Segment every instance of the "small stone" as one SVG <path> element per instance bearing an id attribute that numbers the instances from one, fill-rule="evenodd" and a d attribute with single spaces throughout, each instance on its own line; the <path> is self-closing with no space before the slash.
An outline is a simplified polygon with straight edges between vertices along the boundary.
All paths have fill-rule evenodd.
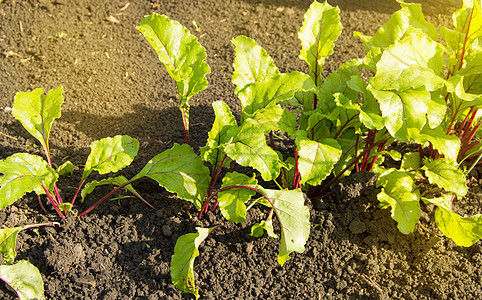
<path id="1" fill-rule="evenodd" d="M 170 226 L 168 225 L 163 225 L 162 227 L 162 231 L 163 235 L 168 236 L 166 237 L 170 237 L 172 235 L 172 231 Z"/>

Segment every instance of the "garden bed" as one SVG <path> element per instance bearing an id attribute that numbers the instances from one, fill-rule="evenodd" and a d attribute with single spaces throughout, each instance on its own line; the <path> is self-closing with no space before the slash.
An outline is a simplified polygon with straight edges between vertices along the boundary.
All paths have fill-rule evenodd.
<path id="1" fill-rule="evenodd" d="M 210 71 L 208 88 L 191 100 L 191 144 L 196 151 L 204 144 L 214 119 L 211 102 L 222 99 L 236 114 L 241 108 L 230 79 L 233 73 L 234 49 L 230 39 L 243 34 L 254 39 L 268 52 L 282 72 L 307 71 L 305 63 L 298 59 L 300 48 L 297 34 L 311 1 L 184 1 L 55 1 L 4 1 L 0 5 L 0 85 L 3 92 L 0 101 L 0 146 L 2 159 L 17 152 L 42 153 L 37 143 L 10 114 L 15 93 L 41 87 L 48 90 L 61 84 L 65 87 L 62 116 L 53 127 L 51 143 L 52 160 L 61 163 L 68 159 L 78 166 L 85 162 L 92 141 L 109 136 L 126 134 L 140 141 L 140 154 L 123 176 L 132 177 L 155 155 L 184 141 L 176 87 L 143 36 L 135 29 L 144 15 L 154 12 L 164 14 L 186 26 L 206 49 Z M 360 172 L 341 180 L 334 188 L 336 198 L 306 200 L 310 211 L 311 232 L 303 254 L 296 253 L 281 267 L 276 260 L 279 241 L 268 237 L 254 238 L 249 235 L 252 224 L 261 221 L 263 210 L 256 208 L 249 211 L 246 222 L 226 225 L 209 236 L 200 248 L 201 255 L 195 262 L 196 281 L 203 299 L 449 299 L 482 297 L 482 245 L 480 241 L 466 249 L 440 234 L 433 221 L 433 207 L 425 206 L 415 232 L 407 235 L 400 233 L 388 210 L 378 210 L 376 179 L 372 173 Z M 51 221 L 61 222 L 61 227 L 46 227 L 21 233 L 17 244 L 18 260 L 25 259 L 37 266 L 44 280 L 46 297 L 53 299 L 191 299 L 171 285 L 169 266 L 177 238 L 200 227 L 209 227 L 224 221 L 219 213 L 209 213 L 199 221 L 194 205 L 171 195 L 151 181 L 136 182 L 135 189 L 157 208 L 151 209 L 134 198 L 107 201 L 83 218 L 69 217 L 60 221 L 53 210 L 42 214 L 35 195 L 29 195 L 0 211 L 1 228 Z M 344 31 L 336 43 L 335 53 L 325 64 L 324 75 L 328 75 L 344 62 L 365 55 L 362 42 L 351 34 L 356 31 L 371 35 L 400 7 L 396 2 L 366 1 L 332 1 L 330 5 L 339 5 Z M 450 22 L 450 14 L 462 3 L 448 0 L 448 5 L 441 6 L 439 1 L 421 1 L 426 18 L 437 25 Z M 474 178 L 469 185 L 469 194 L 458 204 L 462 214 L 481 213 L 482 196 L 479 182 Z M 69 199 L 74 194 L 77 181 L 68 179 L 58 186 Z M 80 212 L 89 207 L 97 196 L 103 196 L 101 188 L 74 208 Z M 13 294 L 2 286 L 0 294 L 1 299 L 15 299 Z M 80 177 L 82 171 L 77 169 L 74 174 Z"/>

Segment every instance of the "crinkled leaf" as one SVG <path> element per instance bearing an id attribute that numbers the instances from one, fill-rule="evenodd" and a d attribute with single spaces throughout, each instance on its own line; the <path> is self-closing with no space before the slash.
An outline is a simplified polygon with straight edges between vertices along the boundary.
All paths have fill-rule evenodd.
<path id="1" fill-rule="evenodd" d="M 421 145 L 427 142 L 431 142 L 434 148 L 438 150 L 448 161 L 456 163 L 458 153 L 460 148 L 460 141 L 456 135 L 447 135 L 442 128 L 438 127 L 434 129 L 424 128 L 420 134 L 417 138 L 417 140 Z"/>
<path id="2" fill-rule="evenodd" d="M 228 129 L 232 128 L 237 127 L 236 119 L 231 112 L 229 106 L 225 103 L 221 101 L 216 101 L 212 104 L 215 114 L 215 119 L 211 130 L 209 133 L 208 140 L 205 146 L 200 149 L 202 158 L 208 162 L 215 166 L 219 165 L 222 161 L 225 155 L 219 146 L 229 141 L 232 137 L 227 134 Z M 230 161 L 229 159 L 225 161 L 225 165 L 229 165 Z"/>
<path id="3" fill-rule="evenodd" d="M 252 124 L 246 123 L 243 126 L 229 129 L 226 135 L 234 137 L 224 146 L 224 152 L 232 159 L 242 166 L 248 166 L 254 168 L 260 172 L 263 179 L 267 181 L 274 179 L 279 175 L 280 167 L 277 153 L 267 145 L 264 133 L 259 128 Z"/>
<path id="4" fill-rule="evenodd" d="M 466 180 L 464 173 L 454 165 L 448 163 L 445 159 L 441 158 L 433 161 L 428 164 L 424 166 L 426 176 L 431 184 L 437 185 L 442 188 L 449 192 L 455 193 L 459 197 L 463 197 L 467 193 L 467 189 Z"/>
<path id="5" fill-rule="evenodd" d="M 380 104 L 380 109 L 382 113 L 382 116 L 386 118 L 385 126 L 393 137 L 401 141 L 410 141 L 418 137 L 421 130 L 425 124 L 427 119 L 426 117 L 427 111 L 431 98 L 430 92 L 422 90 L 409 90 L 402 92 L 382 91 L 371 89 L 371 91 L 378 100 Z"/>
<path id="6" fill-rule="evenodd" d="M 45 160 L 38 156 L 26 153 L 17 153 L 0 162 L 0 174 L 4 174 L 0 178 L 0 208 L 3 208 L 13 203 L 27 193 L 34 191 L 38 194 L 43 194 L 42 182 L 50 191 L 53 184 L 57 181 L 58 177 L 54 170 L 50 168 Z"/>
<path id="7" fill-rule="evenodd" d="M 304 198 L 303 194 L 299 189 L 293 190 L 277 190 L 263 189 L 262 192 L 271 202 L 280 223 L 281 231 L 281 243 L 278 258 L 278 262 L 281 266 L 290 258 L 289 254 L 294 251 L 299 253 L 303 253 L 305 249 L 304 246 L 308 238 L 310 230 L 310 226 L 309 219 L 310 217 L 308 208 L 304 204 Z"/>
<path id="8" fill-rule="evenodd" d="M 439 206 L 435 213 L 435 222 L 444 235 L 452 239 L 459 246 L 469 247 L 482 238 L 482 215 L 480 214 L 470 217 L 462 217 L 455 213 L 443 207 Z"/>
<path id="9" fill-rule="evenodd" d="M 353 59 L 340 66 L 337 71 L 329 74 L 324 80 L 318 92 L 318 106 L 324 114 L 330 113 L 334 109 L 336 108 L 335 96 L 334 95 L 338 93 L 343 95 L 349 99 L 357 101 L 360 91 L 352 88 L 366 89 L 366 87 L 359 87 L 353 85 L 357 79 L 363 81 L 360 77 L 358 70 L 361 60 Z M 362 84 L 366 86 L 366 82 Z M 309 107 L 305 107 L 307 110 Z"/>
<path id="10" fill-rule="evenodd" d="M 235 47 L 236 54 L 234 64 L 234 72 L 232 77 L 232 81 L 236 86 L 236 92 L 245 86 L 250 83 L 264 81 L 269 79 L 279 74 L 280 73 L 274 62 L 264 49 L 253 40 L 245 36 L 239 36 L 231 40 Z"/>
<path id="11" fill-rule="evenodd" d="M 330 6 L 327 1 L 321 3 L 314 1 L 305 15 L 303 24 L 298 34 L 298 38 L 300 39 L 302 48 L 299 57 L 308 64 L 310 71 L 310 76 L 315 80 L 317 85 L 321 85 L 321 76 L 324 62 L 327 56 L 333 53 L 334 43 L 338 38 L 342 31 L 342 26 L 340 22 L 340 12 L 339 8 Z"/>
<path id="12" fill-rule="evenodd" d="M 116 177 L 111 177 L 103 179 L 99 181 L 94 180 L 90 182 L 85 185 L 81 192 L 82 202 L 83 202 L 85 198 L 88 194 L 92 193 L 94 189 L 98 186 L 103 185 L 107 185 L 112 184 L 118 186 L 120 186 L 128 182 L 127 178 L 123 176 L 118 176 Z M 130 183 L 123 188 L 129 191 L 135 195 L 139 195 L 136 191 L 132 186 Z"/>
<path id="13" fill-rule="evenodd" d="M 261 237 L 264 233 L 265 232 L 267 233 L 269 237 L 277 239 L 278 235 L 274 233 L 274 231 L 272 223 L 272 219 L 270 218 L 271 219 L 261 221 L 260 223 L 257 223 L 252 226 L 250 235 L 254 237 Z"/>
<path id="14" fill-rule="evenodd" d="M 204 164 L 203 160 L 195 154 L 191 147 L 186 144 L 180 145 L 176 143 L 172 148 L 157 155 L 148 162 L 145 166 L 132 180 L 135 180 L 142 177 L 148 177 L 156 181 L 167 190 L 176 194 L 181 198 L 187 200 L 192 201 L 197 208 L 200 209 L 205 196 L 207 192 L 210 179 L 210 171 Z"/>
<path id="15" fill-rule="evenodd" d="M 199 292 L 195 286 L 194 271 L 194 260 L 200 254 L 198 249 L 200 245 L 216 227 L 208 228 L 196 228 L 198 232 L 186 234 L 178 238 L 174 250 L 174 254 L 171 258 L 170 274 L 173 285 L 181 291 L 185 293 L 192 293 L 198 300 L 199 296 Z"/>
<path id="16" fill-rule="evenodd" d="M 55 172 L 60 176 L 64 176 L 68 175 L 68 176 L 72 175 L 75 168 L 74 164 L 72 162 L 68 161 L 67 161 L 57 168 Z"/>
<path id="17" fill-rule="evenodd" d="M 246 207 L 244 203 L 250 200 L 256 193 L 255 191 L 243 188 L 232 188 L 219 192 L 218 197 L 219 206 L 222 214 L 228 220 L 235 223 L 245 222 L 246 213 Z M 254 175 L 252 178 L 247 175 L 235 172 L 231 172 L 226 174 L 223 180 L 222 187 L 233 186 L 257 186 L 257 181 Z"/>
<path id="18" fill-rule="evenodd" d="M 385 50 L 377 64 L 377 70 L 376 74 L 370 81 L 371 86 L 378 90 L 391 90 L 404 91 L 424 87 L 429 91 L 433 91 L 438 89 L 444 85 L 444 79 L 439 76 L 441 74 L 443 63 L 443 47 L 426 36 L 421 34 L 415 33 L 402 40 L 396 42 Z"/>
<path id="19" fill-rule="evenodd" d="M 27 131 L 41 142 L 42 146 L 48 151 L 49 147 L 49 137 L 53 121 L 61 116 L 61 106 L 63 102 L 63 98 L 62 94 L 63 90 L 62 84 L 58 87 L 51 90 L 45 96 L 43 93 L 43 89 L 41 88 L 36 89 L 31 92 L 19 92 L 15 95 L 14 104 L 12 109 L 12 113 L 16 119 L 20 121 Z"/>
<path id="20" fill-rule="evenodd" d="M 249 84 L 239 91 L 237 95 L 242 104 L 244 114 L 249 116 L 254 114 L 259 109 L 272 107 L 278 104 L 290 103 L 296 92 L 307 91 L 315 91 L 315 86 L 313 80 L 306 74 L 298 72 L 293 72 L 285 74 L 281 74 L 267 80 L 260 82 Z M 298 103 L 291 103 L 296 105 Z"/>
<path id="21" fill-rule="evenodd" d="M 189 32 L 185 27 L 178 22 L 170 19 L 164 15 L 159 15 L 155 13 L 143 18 L 139 26 L 135 27 L 144 35 L 159 56 L 160 61 L 164 64 L 169 74 L 177 82 L 177 89 L 180 96 L 181 103 L 181 107 L 187 108 L 189 99 L 207 87 L 207 82 L 206 75 L 211 72 L 208 64 L 204 61 L 206 58 L 206 53 L 205 48 L 200 45 L 196 37 Z"/>
<path id="22" fill-rule="evenodd" d="M 270 131 L 280 130 L 294 136 L 296 129 L 296 117 L 294 113 L 283 108 L 279 105 L 269 108 L 265 108 L 257 110 L 254 115 L 250 117 L 250 121 L 263 131 L 264 133 L 268 133 Z"/>
<path id="23" fill-rule="evenodd" d="M 382 186 L 382 190 L 377 196 L 381 208 L 391 207 L 391 216 L 398 223 L 397 226 L 401 233 L 407 234 L 412 232 L 421 215 L 420 198 L 419 190 L 414 188 L 415 187 L 412 177 L 405 172 L 394 169 L 391 169 L 381 175 L 377 181 L 377 186 Z"/>
<path id="24" fill-rule="evenodd" d="M 405 37 L 412 32 L 422 32 L 428 35 L 432 40 L 436 40 L 438 36 L 437 30 L 435 26 L 429 22 L 426 21 L 422 12 L 422 8 L 420 4 L 408 3 L 400 3 L 402 8 L 391 16 L 388 22 L 378 29 L 375 35 L 372 37 L 365 36 L 357 32 L 353 35 L 360 37 L 364 43 L 365 48 L 368 52 L 364 62 L 367 64 L 372 71 L 376 71 L 376 65 L 385 49 L 397 41 Z"/>
<path id="25" fill-rule="evenodd" d="M 0 279 L 4 281 L 9 287 L 15 291 L 20 300 L 40 299 L 44 299 L 44 290 L 43 281 L 40 273 L 34 265 L 27 261 L 22 260 L 12 265 L 0 265 Z"/>
<path id="26" fill-rule="evenodd" d="M 125 135 L 118 135 L 112 138 L 110 137 L 95 141 L 90 145 L 91 151 L 86 162 L 82 178 L 85 179 L 92 171 L 96 170 L 101 174 L 105 174 L 111 172 L 116 172 L 129 165 L 137 154 L 139 146 L 139 142 L 137 140 Z"/>
<path id="27" fill-rule="evenodd" d="M 342 153 L 341 147 L 336 140 L 329 138 L 322 139 L 317 142 L 309 139 L 300 132 L 297 136 L 296 143 L 298 148 L 299 162 L 299 171 L 301 175 L 301 184 L 307 183 L 311 185 L 318 185 L 330 174 L 333 167 L 338 161 Z"/>

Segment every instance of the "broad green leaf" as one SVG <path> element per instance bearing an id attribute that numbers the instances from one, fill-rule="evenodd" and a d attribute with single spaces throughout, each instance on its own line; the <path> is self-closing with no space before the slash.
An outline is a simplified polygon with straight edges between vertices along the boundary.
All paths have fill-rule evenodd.
<path id="1" fill-rule="evenodd" d="M 23 227 L 16 227 L 10 228 L 0 229 L 0 252 L 3 256 L 3 262 L 8 264 L 13 263 L 16 256 L 15 245 L 16 247 L 16 239 L 19 232 L 25 228 Z"/>
<path id="2" fill-rule="evenodd" d="M 191 147 L 186 144 L 180 145 L 176 143 L 172 148 L 161 153 L 152 158 L 140 172 L 131 180 L 135 180 L 144 177 L 148 177 L 156 181 L 167 190 L 176 194 L 181 198 L 187 200 L 192 201 L 197 208 L 200 209 L 205 196 L 207 192 L 210 179 L 210 171 L 204 164 L 203 160 L 195 154 Z"/>
<path id="3" fill-rule="evenodd" d="M 277 239 L 278 237 L 279 236 L 274 233 L 274 231 L 272 223 L 272 219 L 270 218 L 271 219 L 261 221 L 260 223 L 257 223 L 252 226 L 250 235 L 254 237 L 261 237 L 264 233 L 265 232 L 267 233 L 269 237 Z"/>
<path id="4" fill-rule="evenodd" d="M 426 36 L 418 33 L 414 33 L 402 40 L 396 42 L 385 50 L 377 64 L 377 70 L 376 74 L 370 81 L 371 86 L 378 90 L 390 90 L 405 91 L 425 87 L 427 91 L 433 91 L 441 88 L 444 84 L 444 79 L 439 76 L 441 74 L 443 63 L 443 47 Z"/>
<path id="5" fill-rule="evenodd" d="M 192 293 L 198 300 L 199 296 L 199 292 L 195 286 L 194 271 L 194 260 L 200 254 L 198 249 L 200 245 L 216 227 L 208 228 L 196 228 L 198 232 L 186 234 L 178 238 L 174 250 L 174 254 L 171 258 L 170 274 L 173 285 L 181 291 L 185 293 Z"/>
<path id="6" fill-rule="evenodd" d="M 431 99 L 428 106 L 427 114 L 427 118 L 429 127 L 433 129 L 438 127 L 443 122 L 447 109 L 447 104 L 444 98 L 445 98 L 439 90 L 431 92 Z"/>
<path id="7" fill-rule="evenodd" d="M 211 72 L 208 64 L 204 61 L 206 58 L 206 53 L 205 48 L 200 45 L 196 37 L 177 21 L 171 20 L 166 16 L 160 15 L 154 13 L 143 18 L 139 26 L 136 27 L 150 43 L 158 55 L 160 60 L 165 66 L 169 74 L 177 82 L 177 89 L 180 96 L 181 108 L 187 110 L 189 106 L 188 102 L 190 98 L 206 88 L 207 84 L 206 75 Z"/>
<path id="8" fill-rule="evenodd" d="M 237 95 L 241 102 L 244 114 L 249 116 L 254 114 L 258 110 L 264 108 L 270 108 L 278 104 L 298 104 L 290 102 L 294 97 L 295 93 L 303 91 L 315 91 L 315 86 L 313 80 L 306 74 L 298 72 L 292 72 L 285 74 L 281 74 L 267 80 L 260 82 L 249 84 L 239 91 Z"/>
<path id="9" fill-rule="evenodd" d="M 279 105 L 275 105 L 274 107 L 268 108 L 263 108 L 256 111 L 254 115 L 249 118 L 251 122 L 255 125 L 265 133 L 272 131 L 279 130 L 283 132 L 286 132 L 292 136 L 294 136 L 296 131 L 296 117 L 294 113 L 283 108 Z"/>
<path id="10" fill-rule="evenodd" d="M 81 192 L 82 202 L 84 201 L 86 196 L 91 193 L 92 193 L 94 189 L 98 186 L 103 185 L 107 185 L 112 184 L 118 186 L 120 186 L 128 182 L 127 178 L 123 176 L 119 176 L 115 177 L 111 177 L 98 181 L 94 180 L 90 182 L 85 185 Z M 128 185 L 123 188 L 138 196 L 140 196 L 132 186 L 131 184 Z"/>
<path id="11" fill-rule="evenodd" d="M 296 144 L 298 148 L 299 162 L 299 171 L 301 175 L 301 184 L 307 183 L 311 185 L 318 185 L 330 174 L 333 167 L 338 161 L 342 153 L 341 147 L 336 140 L 329 138 L 321 139 L 319 142 L 308 139 L 302 134 L 297 134 Z"/>
<path id="12" fill-rule="evenodd" d="M 385 126 L 392 136 L 396 139 L 406 142 L 410 141 L 418 137 L 421 130 L 424 126 L 427 120 L 427 111 L 431 98 L 430 92 L 422 90 L 407 90 L 403 92 L 382 91 L 373 89 L 370 89 L 371 91 L 379 102 L 382 115 L 386 120 Z"/>
<path id="13" fill-rule="evenodd" d="M 233 188 L 219 192 L 218 197 L 219 206 L 222 214 L 229 221 L 236 223 L 244 222 L 246 215 L 246 207 L 244 203 L 250 200 L 256 193 L 255 191 L 243 188 L 242 186 L 256 186 L 257 182 L 256 178 L 247 176 L 247 175 L 235 172 L 231 172 L 226 174 L 223 180 L 222 187 L 233 186 L 240 186 L 239 188 Z"/>
<path id="14" fill-rule="evenodd" d="M 47 152 L 49 151 L 49 142 L 50 132 L 53 121 L 61 116 L 61 106 L 63 102 L 63 95 L 62 97 L 63 88 L 61 85 L 55 89 L 50 90 L 45 96 L 43 93 L 43 89 L 41 88 L 36 89 L 31 92 L 19 92 L 15 95 L 14 104 L 12 109 L 12 113 L 16 119 L 20 121 L 27 131 L 33 136 L 40 141 L 42 145 Z"/>
<path id="15" fill-rule="evenodd" d="M 254 168 L 259 171 L 263 179 L 267 181 L 277 178 L 280 171 L 280 166 L 277 153 L 266 144 L 266 139 L 264 133 L 259 128 L 252 124 L 247 123 L 240 127 L 232 128 L 227 131 L 227 135 L 234 137 L 224 145 L 224 151 L 228 156 L 242 166 L 248 166 Z"/>
<path id="16" fill-rule="evenodd" d="M 97 171 L 101 174 L 105 174 L 111 172 L 116 172 L 129 165 L 137 154 L 139 146 L 139 142 L 137 140 L 125 135 L 118 135 L 112 138 L 108 137 L 94 142 L 90 145 L 91 151 L 88 157 L 85 166 L 82 179 L 85 179 L 93 170 Z"/>
<path id="17" fill-rule="evenodd" d="M 377 30 L 376 34 L 372 37 L 365 36 L 357 32 L 353 35 L 360 37 L 364 43 L 365 48 L 368 52 L 364 62 L 372 71 L 376 72 L 376 66 L 384 50 L 395 42 L 404 38 L 412 32 L 422 32 L 424 33 L 433 40 L 437 40 L 438 35 L 436 27 L 431 23 L 426 21 L 422 12 L 422 7 L 420 4 L 408 3 L 403 3 L 399 2 L 401 6 L 400 10 L 396 12 L 390 17 L 389 21 Z"/>
<path id="18" fill-rule="evenodd" d="M 324 114 L 330 113 L 335 107 L 336 109 L 335 94 L 339 93 L 352 100 L 358 100 L 358 96 L 361 91 L 352 89 L 354 88 L 366 90 L 366 84 L 363 82 L 365 87 L 361 87 L 353 85 L 357 79 L 364 81 L 359 76 L 358 68 L 361 62 L 357 59 L 353 59 L 340 66 L 337 71 L 330 74 L 325 78 L 318 92 L 318 106 Z M 306 106 L 305 109 L 309 109 Z"/>
<path id="19" fill-rule="evenodd" d="M 482 74 L 482 47 L 479 40 L 474 40 L 468 48 L 465 54 L 463 64 L 461 69 L 456 73 L 461 75 L 466 76 L 474 74 Z"/>
<path id="20" fill-rule="evenodd" d="M 452 239 L 459 246 L 469 247 L 482 238 L 482 215 L 480 214 L 470 217 L 462 217 L 455 213 L 443 207 L 439 206 L 435 213 L 435 222 L 444 235 Z"/>
<path id="21" fill-rule="evenodd" d="M 419 170 L 421 166 L 421 160 L 420 153 L 416 152 L 409 152 L 405 154 L 404 153 L 401 163 L 400 169 L 409 171 L 412 170 Z"/>
<path id="22" fill-rule="evenodd" d="M 460 141 L 456 135 L 447 135 L 441 127 L 439 127 L 432 129 L 424 127 L 420 134 L 416 139 L 421 145 L 427 142 L 432 143 L 433 147 L 439 151 L 449 162 L 456 162 L 460 147 Z"/>
<path id="23" fill-rule="evenodd" d="M 24 260 L 22 260 L 12 265 L 0 265 L 0 279 L 2 280 L 16 293 L 20 300 L 40 299 L 44 299 L 44 290 L 43 281 L 40 273 L 36 267 L 29 262 Z"/>
<path id="24" fill-rule="evenodd" d="M 235 50 L 236 54 L 234 64 L 234 72 L 232 77 L 232 81 L 236 86 L 235 93 L 245 86 L 250 83 L 264 81 L 269 79 L 277 75 L 280 73 L 274 62 L 264 49 L 253 40 L 245 36 L 238 36 L 230 41 L 235 45 Z"/>
<path id="25" fill-rule="evenodd" d="M 263 189 L 262 193 L 269 199 L 273 206 L 276 215 L 279 221 L 281 229 L 281 243 L 278 258 L 278 262 L 281 266 L 290 258 L 289 254 L 294 251 L 299 253 L 303 253 L 305 249 L 304 246 L 308 238 L 310 230 L 310 226 L 309 219 L 310 217 L 308 208 L 304 204 L 304 198 L 303 194 L 299 189 L 293 190 L 277 190 Z"/>
<path id="26" fill-rule="evenodd" d="M 60 176 L 64 176 L 68 175 L 68 176 L 72 175 L 75 168 L 74 164 L 72 162 L 68 161 L 67 161 L 56 169 L 55 172 Z"/>
<path id="27" fill-rule="evenodd" d="M 27 193 L 34 191 L 38 194 L 43 194 L 44 192 L 42 186 L 43 182 L 49 191 L 52 185 L 57 181 L 58 177 L 55 173 L 55 171 L 50 168 L 45 160 L 38 156 L 26 153 L 17 153 L 0 162 L 0 174 L 4 174 L 0 176 L 0 208 L 3 208 L 13 203 Z"/>
<path id="28" fill-rule="evenodd" d="M 414 188 L 415 187 L 412 177 L 405 172 L 394 169 L 391 169 L 380 175 L 377 181 L 377 186 L 382 188 L 381 192 L 377 195 L 381 208 L 391 208 L 391 216 L 398 223 L 397 226 L 401 233 L 407 234 L 412 232 L 421 215 L 420 198 L 419 190 Z"/>
<path id="29" fill-rule="evenodd" d="M 227 134 L 228 129 L 232 128 L 237 126 L 236 120 L 234 116 L 231 112 L 229 106 L 225 103 L 221 101 L 216 101 L 212 104 L 215 114 L 215 119 L 211 130 L 208 136 L 208 140 L 205 146 L 200 149 L 201 155 L 205 161 L 211 163 L 212 166 L 216 166 L 221 163 L 225 155 L 220 148 L 220 144 L 221 145 L 229 141 L 232 137 Z M 229 165 L 230 160 L 225 161 L 225 165 Z"/>
<path id="30" fill-rule="evenodd" d="M 422 197 L 422 200 L 427 204 L 431 203 L 437 205 L 435 206 L 441 207 L 447 210 L 452 210 L 452 194 L 442 194 L 441 197 L 433 198 L 428 198 Z"/>
<path id="31" fill-rule="evenodd" d="M 333 53 L 334 43 L 338 38 L 342 31 L 342 26 L 340 22 L 340 12 L 339 8 L 330 6 L 327 1 L 321 3 L 314 1 L 305 15 L 303 24 L 298 34 L 298 38 L 300 39 L 302 48 L 299 57 L 307 63 L 310 70 L 310 74 L 317 86 L 321 85 L 322 78 L 321 74 L 323 69 L 324 62 L 327 56 Z"/>
<path id="32" fill-rule="evenodd" d="M 460 170 L 454 165 L 448 163 L 445 159 L 441 158 L 433 161 L 428 164 L 424 166 L 425 173 L 428 179 L 431 184 L 437 185 L 442 188 L 449 192 L 455 193 L 459 197 L 463 197 L 467 192 L 466 178 L 462 170 Z"/>

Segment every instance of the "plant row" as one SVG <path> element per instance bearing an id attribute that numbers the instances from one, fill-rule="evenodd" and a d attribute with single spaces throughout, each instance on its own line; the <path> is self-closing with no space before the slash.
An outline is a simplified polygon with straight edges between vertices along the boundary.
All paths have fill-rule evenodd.
<path id="1" fill-rule="evenodd" d="M 134 188 L 135 181 L 149 178 L 180 198 L 192 202 L 201 218 L 209 209 L 213 211 L 218 207 L 225 220 L 236 223 L 245 222 L 247 211 L 256 205 L 267 207 L 266 219 L 252 226 L 252 235 L 279 238 L 273 228 L 273 219 L 280 225 L 279 265 L 283 265 L 294 251 L 302 253 L 310 232 L 309 209 L 305 206 L 304 193 L 311 197 L 325 197 L 335 181 L 353 172 L 370 171 L 377 173 L 380 207 L 389 209 L 401 233 L 412 233 L 421 215 L 421 203 L 436 205 L 435 222 L 442 233 L 460 246 L 470 246 L 482 237 L 482 215 L 461 216 L 453 211 L 453 202 L 467 195 L 467 174 L 481 162 L 482 150 L 480 140 L 478 110 L 482 105 L 482 4 L 478 1 L 464 1 L 463 7 L 453 14 L 453 28 L 438 28 L 425 20 L 420 5 L 400 2 L 401 8 L 372 36 L 355 33 L 364 43 L 367 56 L 346 62 L 335 72 L 323 78 L 322 73 L 326 58 L 333 53 L 335 42 L 341 33 L 340 10 L 326 3 L 313 2 L 306 14 L 298 36 L 301 43 L 300 59 L 308 65 L 309 73 L 296 72 L 281 73 L 268 53 L 253 40 L 243 35 L 232 39 L 236 54 L 232 81 L 242 108 L 238 122 L 226 102 L 213 101 L 215 119 L 206 144 L 196 153 L 189 144 L 189 100 L 206 88 L 210 68 L 206 62 L 206 51 L 185 27 L 163 15 L 154 14 L 144 17 L 137 28 L 151 44 L 177 86 L 186 144 L 178 144 L 152 158 L 137 175 L 129 179 L 120 175 L 87 182 L 91 173 L 114 174 L 130 164 L 138 152 L 139 142 L 128 136 L 117 136 L 93 142 L 75 195 L 71 201 L 63 201 L 56 184 L 59 178 L 72 173 L 75 167 L 70 161 L 55 169 L 50 158 L 49 144 L 50 130 L 55 119 L 61 117 L 62 85 L 44 94 L 42 89 L 16 93 L 12 112 L 30 134 L 40 141 L 46 158 L 27 153 L 17 153 L 0 162 L 0 209 L 8 206 L 29 192 L 35 192 L 43 209 L 42 199 L 47 199 L 61 218 L 71 209 L 80 194 L 81 201 L 99 185 L 114 185 L 113 190 L 79 215 L 83 216 L 120 190 L 126 190 L 150 206 Z M 36 270 L 35 283 L 20 278 L 33 266 L 24 261 L 14 264 L 16 236 L 24 227 L 0 230 L 0 246 L 4 264 L 0 266 L 0 277 L 24 299 L 43 296 L 43 285 Z M 197 232 L 184 235 L 178 239 L 171 262 L 172 283 L 180 290 L 200 297 L 194 281 L 194 260 L 199 254 L 199 246 L 221 223 L 210 228 L 197 228 Z M 277 150 L 275 141 L 282 132 L 294 142 L 290 157 Z M 403 154 L 389 148 L 395 142 L 418 144 L 418 151 Z M 252 175 L 232 171 L 236 164 L 253 169 Z M 389 167 L 384 161 L 389 157 L 396 162 L 397 167 Z M 277 189 L 264 188 L 274 183 Z"/>

